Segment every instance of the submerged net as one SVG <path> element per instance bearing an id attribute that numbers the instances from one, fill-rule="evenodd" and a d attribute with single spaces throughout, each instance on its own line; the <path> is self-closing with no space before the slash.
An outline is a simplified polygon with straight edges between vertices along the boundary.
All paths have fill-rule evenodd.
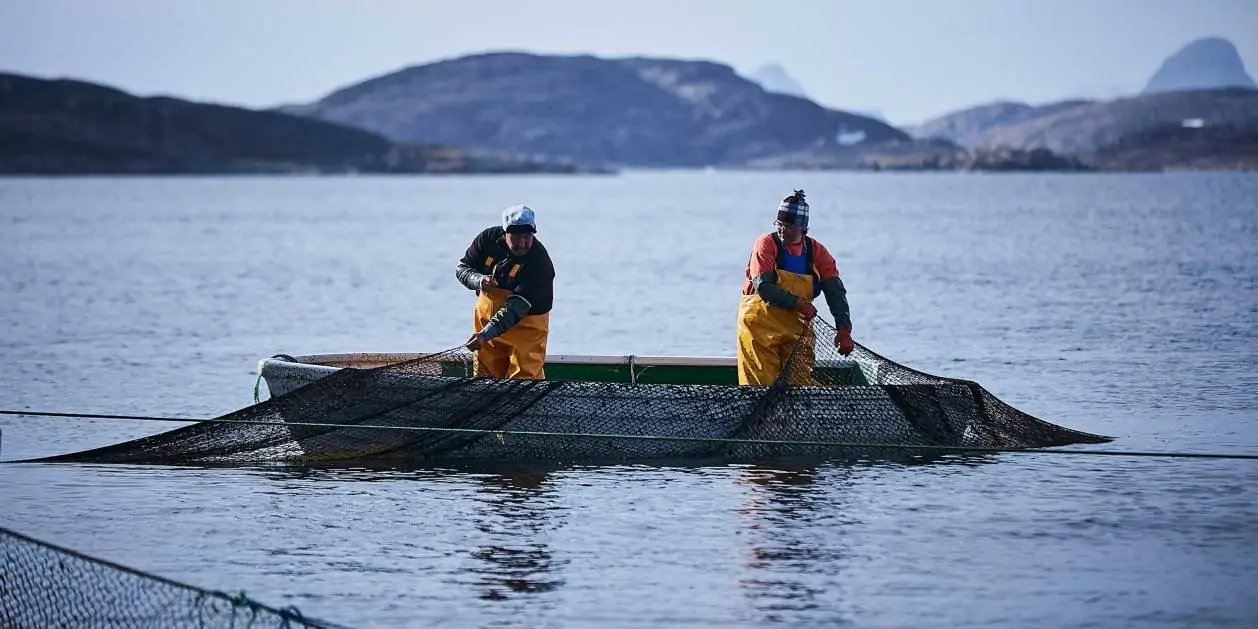
<path id="1" fill-rule="evenodd" d="M 795 456 L 862 457 L 915 446 L 1017 449 L 1106 442 L 1112 439 L 1051 424 L 1011 407 L 974 382 L 931 375 L 905 367 L 858 344 L 851 355 L 843 358 L 833 344 L 835 329 L 819 318 L 792 351 L 778 379 L 769 387 L 653 381 L 640 372 L 623 381 L 556 379 L 525 381 L 473 376 L 474 355 L 461 348 L 370 369 L 344 368 L 311 375 L 309 367 L 298 365 L 292 390 L 272 388 L 272 398 L 209 421 L 112 446 L 37 460 L 74 462 L 187 463 L 393 459 L 409 461 L 462 460 L 579 462 L 678 459 L 748 460 Z"/>
<path id="2" fill-rule="evenodd" d="M 164 629 L 186 627 L 204 629 L 246 627 L 260 629 L 268 628 L 335 627 L 331 624 L 303 617 L 297 610 L 271 608 L 240 595 L 236 596 L 200 589 L 82 555 L 0 527 L 0 626 L 9 629 L 112 627 Z"/>

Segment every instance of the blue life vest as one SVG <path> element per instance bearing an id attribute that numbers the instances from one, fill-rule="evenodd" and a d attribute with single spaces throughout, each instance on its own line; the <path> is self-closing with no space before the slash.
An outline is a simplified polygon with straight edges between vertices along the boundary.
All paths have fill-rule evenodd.
<path id="1" fill-rule="evenodd" d="M 801 275 L 812 275 L 814 288 L 813 295 L 814 299 L 821 294 L 821 282 L 814 269 L 812 239 L 805 236 L 803 243 L 803 252 L 798 255 L 792 254 L 776 233 L 771 235 L 777 247 L 776 268 Z"/>

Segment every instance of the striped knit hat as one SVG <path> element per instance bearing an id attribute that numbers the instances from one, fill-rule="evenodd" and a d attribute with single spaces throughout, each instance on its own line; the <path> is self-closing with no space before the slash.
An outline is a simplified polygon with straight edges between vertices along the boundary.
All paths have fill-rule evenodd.
<path id="1" fill-rule="evenodd" d="M 777 214 L 777 220 L 785 224 L 796 225 L 806 230 L 808 228 L 809 206 L 806 201 L 804 190 L 795 190 L 793 194 L 784 198 L 780 203 Z"/>

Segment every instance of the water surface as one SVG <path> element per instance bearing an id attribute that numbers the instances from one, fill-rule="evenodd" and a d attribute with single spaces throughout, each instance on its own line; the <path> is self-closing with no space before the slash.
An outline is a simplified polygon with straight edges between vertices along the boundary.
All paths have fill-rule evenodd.
<path id="1" fill-rule="evenodd" d="M 775 173 L 632 173 L 615 177 L 104 178 L 0 180 L 0 408 L 207 418 L 251 404 L 257 360 L 279 352 L 434 351 L 458 345 L 469 334 L 473 297 L 454 280 L 453 267 L 475 234 L 511 203 L 529 203 L 558 268 L 550 350 L 554 353 L 733 356 L 739 286 L 751 242 L 771 226 L 778 198 L 802 186 L 813 204 L 812 234 L 834 251 L 848 287 L 857 339 L 887 357 L 928 372 L 974 379 L 1014 406 L 1057 423 L 1118 438 L 1103 449 L 1258 453 L 1258 178 L 1251 175 L 1015 175 Z M 557 466 L 535 469 L 229 468 L 0 464 L 0 526 L 206 588 L 235 591 L 351 626 L 737 626 L 848 624 L 861 627 L 1253 627 L 1257 618 L 1258 462 L 1008 454 L 926 462 L 800 462 L 753 466 Z M 173 428 L 176 424 L 0 417 L 3 461 L 75 451 Z"/>

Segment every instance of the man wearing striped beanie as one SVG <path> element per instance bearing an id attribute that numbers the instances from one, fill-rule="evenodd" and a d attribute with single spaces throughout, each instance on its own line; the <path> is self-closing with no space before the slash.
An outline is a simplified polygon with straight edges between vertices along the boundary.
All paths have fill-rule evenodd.
<path id="1" fill-rule="evenodd" d="M 817 311 L 811 302 L 823 292 L 838 331 L 833 342 L 843 356 L 849 355 L 854 349 L 846 291 L 832 255 L 821 243 L 808 236 L 809 207 L 803 190 L 795 190 L 793 194 L 783 198 L 778 207 L 774 232 L 763 234 L 756 240 L 747 265 L 739 313 L 737 365 L 740 385 L 770 385 L 777 377 L 802 335 L 807 346 L 801 348 L 800 367 L 792 370 L 792 382 L 807 382 L 813 361 L 812 334 L 806 334 Z"/>

